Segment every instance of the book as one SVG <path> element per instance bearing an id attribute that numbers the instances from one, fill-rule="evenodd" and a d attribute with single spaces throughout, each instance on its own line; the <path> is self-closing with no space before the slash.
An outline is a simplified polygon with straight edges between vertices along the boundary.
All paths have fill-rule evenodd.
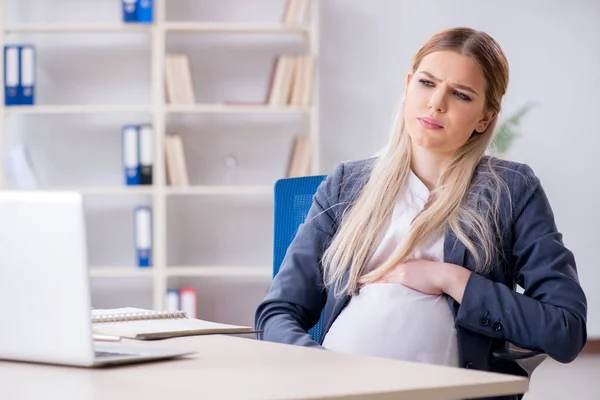
<path id="1" fill-rule="evenodd" d="M 185 187 L 189 186 L 189 179 L 183 147 L 183 143 L 181 137 L 175 134 L 167 134 L 164 139 L 165 143 L 165 158 L 167 169 L 168 181 L 171 186 L 176 187 Z"/>
<path id="2" fill-rule="evenodd" d="M 298 136 L 294 138 L 292 146 L 291 155 L 289 159 L 289 163 L 287 168 L 286 177 L 299 177 L 308 175 L 310 171 L 311 149 L 311 145 L 310 138 L 306 135 Z"/>
<path id="3" fill-rule="evenodd" d="M 196 102 L 192 78 L 191 68 L 189 58 L 186 54 L 180 53 L 170 53 L 165 55 L 165 80 L 167 99 L 170 104 L 183 105 L 192 105 Z"/>
<path id="4" fill-rule="evenodd" d="M 288 0 L 285 7 L 284 11 L 283 20 L 284 24 L 289 25 L 300 25 L 304 24 L 309 3 L 308 0 Z"/>
<path id="5" fill-rule="evenodd" d="M 114 309 L 91 309 L 92 330 L 95 335 L 109 335 L 132 339 L 145 340 L 163 339 L 184 336 L 215 334 L 228 334 L 257 333 L 252 327 L 226 324 L 203 320 L 189 317 L 184 311 L 158 311 L 127 307 Z"/>

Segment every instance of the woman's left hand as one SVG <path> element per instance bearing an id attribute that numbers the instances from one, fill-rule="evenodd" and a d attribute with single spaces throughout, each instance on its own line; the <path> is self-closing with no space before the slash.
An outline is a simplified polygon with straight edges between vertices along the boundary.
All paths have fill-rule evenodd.
<path id="1" fill-rule="evenodd" d="M 413 259 L 399 265 L 391 271 L 373 283 L 398 283 L 420 292 L 432 295 L 440 295 L 444 293 L 448 294 L 460 303 L 462 299 L 471 271 L 458 265 L 448 263 L 431 261 L 426 259 Z"/>

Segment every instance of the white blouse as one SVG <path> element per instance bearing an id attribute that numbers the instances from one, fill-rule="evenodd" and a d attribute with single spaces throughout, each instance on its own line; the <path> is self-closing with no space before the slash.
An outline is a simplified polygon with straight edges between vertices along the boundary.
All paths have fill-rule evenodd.
<path id="1" fill-rule="evenodd" d="M 366 284 L 350 301 L 331 326 L 324 339 L 323 346 L 327 349 L 334 351 L 459 367 L 456 329 L 453 317 L 445 296 L 427 295 L 399 284 L 391 283 Z M 385 234 L 367 266 L 368 271 L 382 264 L 392 253 L 407 233 L 413 220 L 423 209 L 429 197 L 429 190 L 411 170 L 405 185 L 396 202 L 391 219 L 387 222 Z M 425 244 L 413 254 L 412 258 L 420 259 L 424 258 L 436 261 L 443 261 L 444 235 Z"/>

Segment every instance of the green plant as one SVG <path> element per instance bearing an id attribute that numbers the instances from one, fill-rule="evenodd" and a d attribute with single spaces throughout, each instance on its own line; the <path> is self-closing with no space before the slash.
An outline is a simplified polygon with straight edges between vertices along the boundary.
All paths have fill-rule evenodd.
<path id="1" fill-rule="evenodd" d="M 510 116 L 499 123 L 497 127 L 493 138 L 489 146 L 490 151 L 495 154 L 503 154 L 507 152 L 516 138 L 520 136 L 518 128 L 523 118 L 535 105 L 534 103 L 528 103 L 520 108 Z"/>

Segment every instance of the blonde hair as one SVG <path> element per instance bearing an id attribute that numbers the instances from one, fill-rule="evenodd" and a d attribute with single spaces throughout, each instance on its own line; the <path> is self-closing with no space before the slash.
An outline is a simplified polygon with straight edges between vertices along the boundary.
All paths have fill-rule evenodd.
<path id="1" fill-rule="evenodd" d="M 404 109 L 402 101 L 395 114 L 390 139 L 382 154 L 378 157 L 368 179 L 350 206 L 344 211 L 341 224 L 335 236 L 323 255 L 322 261 L 325 285 L 334 287 L 336 293 L 354 293 L 360 285 L 378 279 L 406 260 L 416 249 L 433 235 L 440 235 L 449 228 L 473 255 L 477 271 L 484 272 L 491 270 L 496 255 L 500 253 L 500 228 L 498 224 L 499 202 L 502 191 L 506 186 L 493 167 L 494 158 L 488 156 L 486 163 L 481 162 L 492 138 L 497 119 L 493 119 L 484 132 L 474 132 L 465 144 L 455 152 L 448 166 L 442 171 L 434 191 L 435 200 L 414 219 L 410 231 L 388 259 L 381 265 L 368 272 L 365 267 L 373 253 L 386 222 L 391 216 L 396 199 L 408 175 L 411 165 L 411 153 L 410 138 L 404 128 Z M 412 73 L 416 71 L 425 56 L 435 51 L 450 50 L 471 57 L 478 62 L 487 82 L 486 95 L 486 107 L 498 114 L 501 108 L 501 101 L 508 84 L 508 63 L 499 45 L 486 33 L 467 28 L 455 28 L 442 31 L 432 36 L 415 56 L 412 65 Z M 469 192 L 473 186 L 483 184 L 488 196 L 477 196 L 476 201 L 469 201 Z M 478 165 L 482 166 L 479 172 L 482 178 L 473 183 L 472 178 Z"/>

